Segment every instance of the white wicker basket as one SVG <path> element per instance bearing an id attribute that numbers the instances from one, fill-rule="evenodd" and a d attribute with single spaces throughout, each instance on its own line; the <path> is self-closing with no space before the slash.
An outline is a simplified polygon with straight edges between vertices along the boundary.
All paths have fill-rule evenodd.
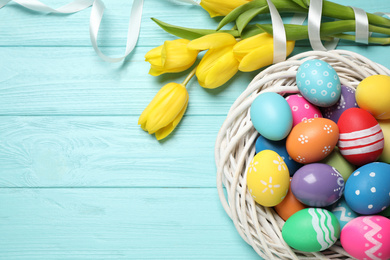
<path id="1" fill-rule="evenodd" d="M 261 92 L 276 92 L 281 94 L 298 92 L 295 79 L 297 68 L 305 61 L 311 59 L 321 59 L 333 66 L 340 78 L 341 84 L 355 88 L 367 76 L 378 74 L 390 75 L 390 70 L 354 52 L 339 50 L 327 51 L 329 52 L 313 51 L 305 52 L 292 57 L 286 61 L 270 66 L 255 77 L 246 89 L 233 104 L 218 134 L 215 147 L 215 157 L 217 168 L 217 186 L 221 202 L 226 212 L 233 222 L 239 234 L 264 259 L 344 259 L 351 258 L 343 249 L 338 242 L 328 250 L 316 253 L 310 253 L 294 250 L 287 245 L 282 238 L 281 231 L 284 221 L 277 215 L 273 209 L 261 206 L 255 203 L 247 190 L 246 179 L 246 169 L 255 154 L 255 142 L 258 135 L 252 124 L 249 111 L 253 101 Z"/>

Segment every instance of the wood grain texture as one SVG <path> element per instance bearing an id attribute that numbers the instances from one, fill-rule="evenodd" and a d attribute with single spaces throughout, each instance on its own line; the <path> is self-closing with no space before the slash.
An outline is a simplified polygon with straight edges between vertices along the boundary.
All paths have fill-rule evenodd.
<path id="1" fill-rule="evenodd" d="M 0 28 L 0 46 L 91 46 L 89 36 L 89 24 L 90 8 L 75 14 L 67 15 L 45 14 L 29 11 L 22 8 L 14 3 L 11 3 L 0 10 L 3 22 Z M 162 44 L 166 40 L 174 39 L 174 37 L 165 32 L 150 20 L 151 16 L 157 18 L 165 22 L 181 26 L 195 28 L 205 28 L 214 29 L 221 18 L 210 19 L 208 13 L 198 6 L 194 6 L 173 0 L 146 0 L 144 6 L 144 10 L 142 18 L 142 26 L 138 46 L 157 46 Z M 126 42 L 126 37 L 132 1 L 111 0 L 103 2 L 107 8 L 104 15 L 99 33 L 99 46 L 122 46 L 122 48 L 115 52 L 118 56 L 124 53 Z M 389 5 L 388 0 L 375 0 L 375 2 L 350 0 L 334 0 L 332 1 L 347 6 L 355 6 L 363 9 L 369 12 L 375 12 L 389 10 Z M 46 3 L 54 7 L 58 7 L 69 2 L 65 0 L 51 0 Z M 269 23 L 268 18 L 261 21 Z"/>
<path id="2" fill-rule="evenodd" d="M 168 82 L 181 82 L 188 72 L 154 77 L 148 75 L 149 65 L 144 60 L 144 53 L 168 40 L 175 39 L 151 21 L 152 16 L 169 23 L 190 27 L 214 28 L 220 18 L 210 19 L 207 13 L 199 7 L 180 3 L 174 0 L 145 0 L 140 37 L 136 50 L 121 64 L 105 63 L 98 57 L 91 46 L 89 35 L 89 9 L 70 15 L 56 15 L 31 12 L 11 2 L 1 9 L 0 44 L 0 260 L 61 259 L 258 259 L 257 255 L 240 237 L 220 204 L 215 186 L 214 143 L 219 129 L 231 105 L 258 72 L 237 74 L 228 84 L 216 90 L 203 90 L 194 79 L 189 84 L 190 103 L 187 112 L 179 126 L 167 140 L 160 142 L 137 127 L 138 116 L 160 88 Z M 118 56 L 124 54 L 127 29 L 132 1 L 107 0 L 98 42 L 105 53 Z M 374 46 L 344 46 L 352 43 L 343 42 L 339 48 L 355 51 L 389 68 L 388 47 Z M 371 12 L 390 11 L 389 0 L 364 1 L 334 0 L 345 5 L 353 5 Z M 46 4 L 56 7 L 66 4 L 68 0 L 44 0 Z M 303 41 L 295 48 L 294 53 L 309 50 L 307 42 Z"/>
<path id="3" fill-rule="evenodd" d="M 97 117 L 76 116 L 24 117 L 3 116 L 0 121 L 0 187 L 164 187 L 215 187 L 216 179 L 215 175 L 216 171 L 214 160 L 214 144 L 219 129 L 224 119 L 222 116 L 189 117 L 185 116 L 178 128 L 166 139 L 158 143 L 153 136 L 150 136 L 137 125 L 138 117 L 113 116 Z"/>
<path id="4" fill-rule="evenodd" d="M 105 62 L 99 59 L 92 49 L 84 47 L 0 47 L 0 55 L 2 59 L 0 66 L 0 115 L 122 115 L 139 115 L 162 86 L 170 82 L 182 82 L 188 72 L 177 74 L 169 74 L 158 77 L 148 76 L 149 64 L 143 60 L 145 53 L 151 48 L 143 47 L 138 47 L 130 59 L 123 64 L 113 64 Z M 247 86 L 251 80 L 259 71 L 248 73 L 239 73 L 225 85 L 215 90 L 202 89 L 194 78 L 188 85 L 190 98 L 189 105 L 186 115 L 226 115 L 231 105 Z M 387 51 L 388 46 L 343 46 L 342 49 L 355 51 L 385 66 L 390 67 L 390 59 L 383 59 L 383 53 Z M 296 47 L 293 54 L 309 50 L 309 48 Z"/>
<path id="5" fill-rule="evenodd" d="M 0 213 L 0 259 L 126 259 L 258 259 L 257 255 L 239 236 L 221 206 L 215 189 L 167 189 L 149 189 L 125 188 L 103 189 L 0 189 L 1 208 Z"/>

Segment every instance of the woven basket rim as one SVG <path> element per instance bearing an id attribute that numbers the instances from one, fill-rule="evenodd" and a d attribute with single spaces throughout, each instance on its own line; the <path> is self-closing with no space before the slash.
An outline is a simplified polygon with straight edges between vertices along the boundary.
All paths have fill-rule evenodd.
<path id="1" fill-rule="evenodd" d="M 330 51 L 309 51 L 298 54 L 285 61 L 275 64 L 265 69 L 255 76 L 248 86 L 236 100 L 231 107 L 217 137 L 215 145 L 215 160 L 217 168 L 217 187 L 220 200 L 224 209 L 233 222 L 239 234 L 259 255 L 265 259 L 346 259 L 352 257 L 344 251 L 339 242 L 326 251 L 310 253 L 298 251 L 289 247 L 283 240 L 281 234 L 281 228 L 284 222 L 273 209 L 261 206 L 255 203 L 246 188 L 246 169 L 255 154 L 254 143 L 258 135 L 251 122 L 249 112 L 251 103 L 260 94 L 264 92 L 276 92 L 284 95 L 290 93 L 299 93 L 295 81 L 296 72 L 300 64 L 309 59 L 320 59 L 326 61 L 335 69 L 339 76 L 341 84 L 349 87 L 356 88 L 359 82 L 366 77 L 377 74 L 390 75 L 390 70 L 383 66 L 355 52 L 343 50 L 334 50 Z"/>

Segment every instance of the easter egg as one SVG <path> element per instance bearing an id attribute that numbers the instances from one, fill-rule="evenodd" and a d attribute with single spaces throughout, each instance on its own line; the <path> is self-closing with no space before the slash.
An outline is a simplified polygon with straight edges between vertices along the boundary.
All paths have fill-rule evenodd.
<path id="1" fill-rule="evenodd" d="M 355 95 L 355 89 L 353 88 L 342 85 L 341 88 L 341 93 L 340 98 L 337 102 L 337 103 L 329 107 L 324 108 L 320 108 L 324 118 L 326 118 L 330 119 L 336 123 L 337 123 L 339 118 L 343 112 L 349 108 L 356 107 L 357 107 L 357 105 Z"/>
<path id="2" fill-rule="evenodd" d="M 291 131 L 286 141 L 286 148 L 288 153 L 292 159 L 300 163 L 310 163 L 322 160 L 332 152 L 338 140 L 339 132 L 337 125 L 332 120 L 323 118 L 313 118 L 304 121 L 296 125 Z"/>
<path id="3" fill-rule="evenodd" d="M 291 190 L 292 189 L 289 189 L 287 194 L 283 201 L 278 204 L 274 208 L 277 213 L 282 219 L 286 221 L 288 218 L 297 212 L 305 208 L 305 204 L 304 206 L 300 201 L 296 199 Z"/>
<path id="4" fill-rule="evenodd" d="M 342 176 L 345 182 L 346 181 L 352 173 L 356 168 L 356 166 L 348 162 L 341 154 L 338 147 L 336 146 L 330 155 L 328 156 L 324 159 L 319 162 L 322 163 L 327 164 L 335 168 Z"/>
<path id="5" fill-rule="evenodd" d="M 381 154 L 384 147 L 384 137 L 380 126 L 374 117 L 368 112 L 359 108 L 350 108 L 342 113 L 337 124 L 340 132 L 338 146 L 343 157 L 353 164 L 360 166 L 377 160 Z"/>
<path id="6" fill-rule="evenodd" d="M 371 113 L 375 118 L 380 119 L 390 119 L 390 76 L 386 75 L 373 75 L 366 78 L 360 82 L 356 90 L 356 100 L 359 107 Z"/>
<path id="7" fill-rule="evenodd" d="M 310 252 L 322 251 L 332 246 L 336 241 L 340 235 L 340 226 L 336 218 L 332 213 L 325 209 L 317 208 L 307 208 L 302 210 L 301 210 L 291 216 L 285 223 L 282 229 L 282 236 L 285 242 L 291 247 L 301 251 Z"/>
<path id="8" fill-rule="evenodd" d="M 258 153 L 263 150 L 271 150 L 276 152 L 283 160 L 286 164 L 288 168 L 290 176 L 292 176 L 295 172 L 298 169 L 303 165 L 299 163 L 298 163 L 291 158 L 287 152 L 285 143 L 287 143 L 285 139 L 278 141 L 274 141 L 267 139 L 262 136 L 259 136 L 256 141 L 255 145 L 256 153 Z"/>
<path id="9" fill-rule="evenodd" d="M 329 207 L 329 209 L 335 216 L 338 219 L 340 226 L 341 229 L 350 221 L 359 216 L 359 215 L 350 208 L 343 197 L 341 197 L 338 201 Z"/>
<path id="10" fill-rule="evenodd" d="M 250 114 L 251 120 L 255 129 L 263 136 L 268 139 L 276 141 L 284 139 L 289 133 L 292 127 L 292 115 L 291 110 L 286 100 L 280 95 L 276 93 L 272 92 L 267 92 L 259 95 L 252 103 L 250 110 Z"/>
<path id="11" fill-rule="evenodd" d="M 382 132 L 384 136 L 384 143 L 388 145 L 384 145 L 383 151 L 382 152 L 378 160 L 383 162 L 390 163 L 390 145 L 387 144 L 390 144 L 390 120 L 378 120 L 378 122 L 382 130 Z"/>
<path id="12" fill-rule="evenodd" d="M 344 187 L 344 180 L 340 173 L 334 168 L 326 164 L 318 163 L 312 163 L 303 166 L 299 169 L 297 171 L 294 175 L 291 182 L 291 190 L 295 197 L 305 205 L 316 207 L 324 207 L 332 204 L 339 200 L 343 193 Z"/>
<path id="13" fill-rule="evenodd" d="M 316 59 L 311 60 L 307 60 L 301 64 L 297 71 L 296 78 L 298 89 L 303 96 L 304 97 L 313 104 L 322 107 L 327 107 L 335 104 L 339 100 L 341 93 L 341 87 L 340 80 L 334 68 L 324 61 Z"/>
<path id="14" fill-rule="evenodd" d="M 312 118 L 318 118 L 318 117 L 322 118 L 322 116 L 321 112 L 318 107 L 317 107 L 306 100 L 303 96 L 299 94 L 294 94 L 296 95 L 291 95 L 287 97 L 286 98 L 286 102 L 287 101 L 292 111 L 293 123 L 293 127 L 299 123 L 305 120 Z"/>
<path id="15" fill-rule="evenodd" d="M 288 169 L 284 161 L 276 152 L 269 150 L 263 150 L 255 155 L 248 167 L 247 174 L 247 183 L 248 189 L 251 195 L 257 203 L 263 206 L 271 207 L 276 205 L 284 199 L 288 191 L 290 179 Z"/>
<path id="16" fill-rule="evenodd" d="M 350 176 L 345 185 L 344 197 L 351 209 L 358 213 L 366 215 L 369 214 L 375 214 L 384 210 L 390 206 L 390 164 L 379 162 L 373 162 L 360 167 Z"/>
<path id="17" fill-rule="evenodd" d="M 390 220 L 382 216 L 361 216 L 352 220 L 342 229 L 340 237 L 341 244 L 345 251 L 351 255 L 351 256 L 360 260 L 366 259 L 385 260 L 390 259 Z"/>

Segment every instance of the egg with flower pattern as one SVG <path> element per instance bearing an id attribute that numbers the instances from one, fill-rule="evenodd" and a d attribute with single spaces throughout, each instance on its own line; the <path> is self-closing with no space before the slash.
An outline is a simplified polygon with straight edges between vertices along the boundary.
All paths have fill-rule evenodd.
<path id="1" fill-rule="evenodd" d="M 288 153 L 292 159 L 300 163 L 308 163 L 317 162 L 328 156 L 333 150 L 338 141 L 339 133 L 338 126 L 332 120 L 323 118 L 313 118 L 304 121 L 296 125 L 292 130 L 287 138 L 286 147 Z"/>
<path id="2" fill-rule="evenodd" d="M 251 195 L 257 203 L 263 206 L 271 207 L 280 203 L 285 197 L 288 191 L 290 180 L 289 171 L 283 159 L 275 152 L 271 150 L 263 150 L 255 155 L 248 167 L 247 174 L 247 183 L 248 189 Z"/>

